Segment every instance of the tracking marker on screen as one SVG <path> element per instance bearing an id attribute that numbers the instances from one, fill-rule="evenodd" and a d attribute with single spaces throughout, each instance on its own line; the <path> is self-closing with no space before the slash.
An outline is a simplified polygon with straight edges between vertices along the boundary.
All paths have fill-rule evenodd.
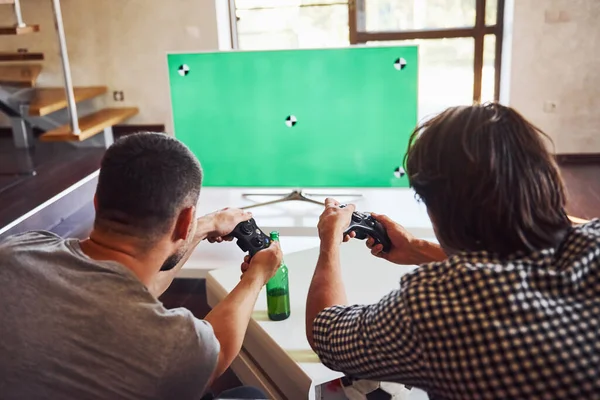
<path id="1" fill-rule="evenodd" d="M 401 167 L 397 167 L 394 172 L 394 176 L 397 178 L 401 178 L 405 176 L 406 174 L 405 170 Z"/>
<path id="2" fill-rule="evenodd" d="M 178 71 L 179 75 L 183 77 L 188 75 L 190 71 L 190 69 L 188 65 L 186 64 L 182 64 L 178 69 Z"/>
<path id="3" fill-rule="evenodd" d="M 293 115 L 291 115 L 287 117 L 285 121 L 286 126 L 287 126 L 290 128 L 294 127 L 297 123 L 297 118 Z"/>
<path id="4" fill-rule="evenodd" d="M 399 58 L 395 60 L 394 64 L 394 68 L 398 70 L 403 70 L 407 65 L 407 61 L 403 58 Z"/>

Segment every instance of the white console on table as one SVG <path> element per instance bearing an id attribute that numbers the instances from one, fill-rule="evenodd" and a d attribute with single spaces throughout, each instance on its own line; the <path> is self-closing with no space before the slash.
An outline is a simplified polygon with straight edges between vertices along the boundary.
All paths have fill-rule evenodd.
<path id="1" fill-rule="evenodd" d="M 413 191 L 408 189 L 315 189 L 308 192 L 314 200 L 324 201 L 325 196 L 317 194 L 333 195 L 342 202 L 355 203 L 359 211 L 371 211 L 387 215 L 402 224 L 417 237 L 433 239 L 434 235 L 424 204 L 417 202 Z M 317 223 L 323 208 L 319 205 L 296 201 L 250 209 L 258 225 L 266 234 L 276 229 L 280 232 L 282 244 L 286 253 L 301 251 L 318 246 Z M 198 247 L 180 273 L 180 278 L 205 278 L 208 271 L 225 267 L 240 265 L 244 255 L 235 243 L 210 244 L 204 241 Z M 242 207 L 275 199 L 268 194 L 285 193 L 285 189 L 274 190 L 217 188 L 204 188 L 201 193 L 198 208 L 198 215 L 206 214 L 225 207 Z M 244 198 L 244 193 L 265 193 L 265 196 L 254 196 L 250 199 Z M 363 195 L 359 198 L 341 196 L 348 193 L 358 193 Z"/>

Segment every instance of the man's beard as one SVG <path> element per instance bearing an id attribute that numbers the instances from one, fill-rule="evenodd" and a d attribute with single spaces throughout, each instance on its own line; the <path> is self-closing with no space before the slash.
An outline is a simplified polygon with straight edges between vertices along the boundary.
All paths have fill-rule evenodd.
<path id="1" fill-rule="evenodd" d="M 180 248 L 173 254 L 167 258 L 161 267 L 159 271 L 168 271 L 174 269 L 184 256 L 188 249 L 191 245 L 193 237 L 196 231 L 196 226 L 197 222 L 194 214 L 193 224 L 191 224 L 188 230 L 188 238 L 185 244 Z"/>
<path id="2" fill-rule="evenodd" d="M 167 258 L 163 264 L 160 269 L 160 271 L 168 271 L 173 269 L 181 260 L 185 254 L 188 246 L 182 246 L 178 251 Z"/>

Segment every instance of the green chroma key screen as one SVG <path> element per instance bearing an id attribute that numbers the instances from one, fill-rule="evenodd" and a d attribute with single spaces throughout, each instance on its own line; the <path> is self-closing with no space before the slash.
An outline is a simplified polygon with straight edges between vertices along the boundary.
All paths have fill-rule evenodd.
<path id="1" fill-rule="evenodd" d="M 401 167 L 409 137 L 417 121 L 418 51 L 416 46 L 401 47 L 356 47 L 340 49 L 262 51 L 169 54 L 168 58 L 175 136 L 189 147 L 199 159 L 205 172 L 204 186 L 251 187 L 407 187 L 408 183 Z"/>

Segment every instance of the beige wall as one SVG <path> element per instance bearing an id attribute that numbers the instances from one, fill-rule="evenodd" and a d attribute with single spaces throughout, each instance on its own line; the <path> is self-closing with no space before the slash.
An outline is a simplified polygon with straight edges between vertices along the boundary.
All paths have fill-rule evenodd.
<path id="1" fill-rule="evenodd" d="M 519 110 L 552 137 L 557 153 L 580 153 L 585 152 L 600 153 L 600 0 L 513 0 L 514 12 L 513 18 L 512 47 L 503 84 L 507 90 L 503 94 L 504 100 Z"/>
<path id="2" fill-rule="evenodd" d="M 114 90 L 123 90 L 125 97 L 125 102 L 113 102 L 111 94 L 99 101 L 97 105 L 118 106 L 134 105 L 140 107 L 140 114 L 129 122 L 136 124 L 165 123 L 168 131 L 172 132 L 172 128 L 166 59 L 166 52 L 216 50 L 218 46 L 215 0 L 61 0 L 74 85 L 107 85 L 110 93 Z M 0 42 L 0 51 L 15 51 L 19 48 L 27 48 L 31 51 L 45 52 L 44 71 L 39 80 L 39 86 L 62 86 L 62 79 L 58 45 L 54 27 L 51 0 L 21 0 L 25 22 L 40 24 L 42 30 L 39 34 L 14 37 L 2 36 Z M 1 8 L 0 25 L 13 22 L 10 8 Z"/>

